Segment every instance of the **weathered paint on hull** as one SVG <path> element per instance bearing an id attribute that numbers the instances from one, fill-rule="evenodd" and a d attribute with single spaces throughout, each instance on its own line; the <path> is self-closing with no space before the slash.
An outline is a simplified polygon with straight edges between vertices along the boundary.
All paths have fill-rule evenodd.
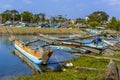
<path id="1" fill-rule="evenodd" d="M 42 60 L 40 60 L 28 53 L 17 45 L 15 43 L 15 48 L 18 50 L 30 60 L 36 64 L 42 64 Z"/>

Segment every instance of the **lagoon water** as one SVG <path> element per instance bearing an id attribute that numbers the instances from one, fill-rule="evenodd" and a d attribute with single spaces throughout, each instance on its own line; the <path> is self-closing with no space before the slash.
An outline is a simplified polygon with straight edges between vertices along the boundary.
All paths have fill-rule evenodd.
<path id="1" fill-rule="evenodd" d="M 0 36 L 0 80 L 13 80 L 13 78 L 21 76 L 29 75 L 33 74 L 33 72 L 21 59 L 14 55 L 13 55 L 12 51 L 14 50 L 14 46 L 13 46 L 12 42 L 10 42 L 8 38 L 10 37 L 6 35 L 4 36 Z M 33 36 L 16 36 L 18 37 L 25 40 L 29 40 L 33 38 Z"/>
<path id="2" fill-rule="evenodd" d="M 19 58 L 15 55 L 13 53 L 14 49 L 15 50 L 12 42 L 10 40 L 9 42 L 9 37 L 11 36 L 5 35 L 4 36 L 0 36 L 0 80 L 13 80 L 13 78 L 23 76 L 31 75 L 35 72 L 34 71 L 30 69 L 30 67 Z M 31 36 L 15 36 L 18 38 L 23 41 L 30 41 L 36 38 L 36 36 L 35 36 L 29 35 Z M 55 36 L 57 36 L 64 37 L 68 35 L 52 35 Z M 38 43 L 41 44 L 41 43 L 42 42 Z"/>

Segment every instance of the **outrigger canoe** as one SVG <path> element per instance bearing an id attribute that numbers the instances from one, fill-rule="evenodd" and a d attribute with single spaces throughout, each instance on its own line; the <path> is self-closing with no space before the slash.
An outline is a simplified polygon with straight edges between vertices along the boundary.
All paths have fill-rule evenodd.
<path id="1" fill-rule="evenodd" d="M 25 56 L 31 61 L 35 63 L 36 64 L 42 64 L 43 62 L 42 58 L 43 60 L 43 54 L 44 56 L 43 52 L 44 53 L 42 49 L 40 50 L 35 50 L 31 48 L 28 46 L 24 45 L 24 43 L 23 42 L 19 40 L 15 40 L 14 44 L 15 48 Z M 48 57 L 49 56 L 45 57 L 48 58 Z M 49 55 L 48 53 L 47 55 Z M 45 54 L 46 54 L 46 53 L 45 52 Z M 46 60 L 47 62 L 47 59 Z"/>

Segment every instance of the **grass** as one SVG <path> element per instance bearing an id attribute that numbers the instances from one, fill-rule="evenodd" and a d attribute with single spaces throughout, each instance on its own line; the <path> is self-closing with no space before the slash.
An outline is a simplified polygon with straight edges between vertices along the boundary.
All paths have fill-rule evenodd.
<path id="1" fill-rule="evenodd" d="M 29 77 L 24 77 L 16 79 L 18 80 L 80 80 L 86 78 L 88 79 L 86 80 L 94 80 L 98 78 L 99 80 L 100 78 L 100 76 L 105 74 L 103 72 L 103 74 L 96 72 L 85 71 L 77 72 L 77 73 L 73 71 L 69 70 L 70 71 L 62 72 L 58 72 L 54 73 L 56 72 L 52 73 L 54 72 L 45 73 L 38 75 L 31 76 Z"/>
<path id="2" fill-rule="evenodd" d="M 66 71 L 59 72 L 55 72 L 51 71 L 42 73 L 38 75 L 27 76 L 23 77 L 16 78 L 15 80 L 105 80 L 105 74 L 106 76 L 105 72 L 109 63 L 109 60 L 101 60 L 85 57 L 82 57 L 68 61 L 69 62 L 73 63 L 74 67 L 68 68 L 66 68 Z M 95 68 L 99 70 L 100 71 L 93 71 L 81 70 L 76 72 L 75 69 L 76 66 L 85 67 Z M 120 52 L 116 52 L 115 51 L 114 56 L 108 56 L 110 57 L 119 58 L 120 54 Z M 101 57 L 105 55 L 96 55 Z M 117 66 L 119 63 L 119 62 L 115 62 Z M 93 54 L 91 55 L 95 55 L 97 54 Z"/>

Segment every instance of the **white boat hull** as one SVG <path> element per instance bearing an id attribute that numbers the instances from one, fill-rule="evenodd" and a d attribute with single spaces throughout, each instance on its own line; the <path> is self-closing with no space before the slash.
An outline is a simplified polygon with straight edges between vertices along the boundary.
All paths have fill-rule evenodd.
<path id="1" fill-rule="evenodd" d="M 15 48 L 20 51 L 23 55 L 25 55 L 28 59 L 36 64 L 42 64 L 42 60 L 40 60 L 28 53 L 20 47 L 19 46 L 15 44 Z"/>

